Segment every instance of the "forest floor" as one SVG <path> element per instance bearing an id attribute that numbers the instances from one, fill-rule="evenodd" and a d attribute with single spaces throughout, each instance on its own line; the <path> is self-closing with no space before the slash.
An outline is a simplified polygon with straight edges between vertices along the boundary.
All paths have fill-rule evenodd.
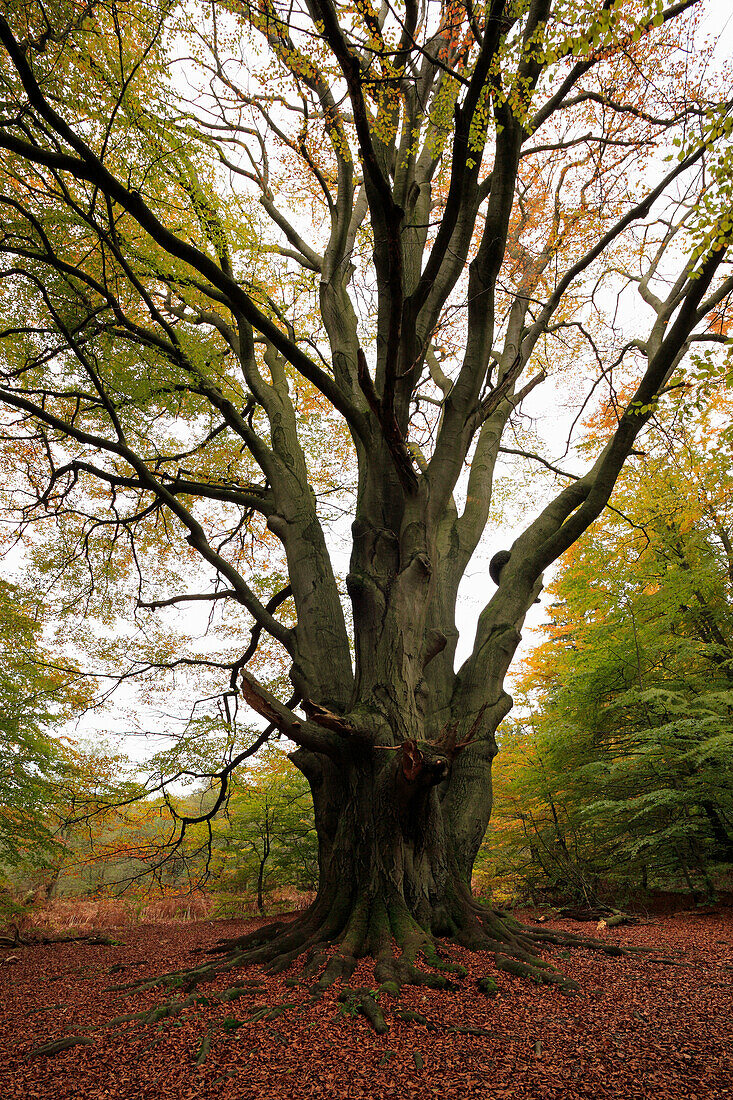
<path id="1" fill-rule="evenodd" d="M 581 949 L 545 951 L 582 989 L 573 998 L 492 969 L 492 959 L 455 948 L 450 955 L 470 971 L 457 990 L 406 989 L 398 1002 L 382 1001 L 391 1026 L 387 1034 L 377 1036 L 364 1018 L 342 1016 L 334 989 L 313 1005 L 304 989 L 285 986 L 286 974 L 270 978 L 252 966 L 197 990 L 203 994 L 254 978 L 261 984 L 233 1003 L 193 1004 L 179 1016 L 144 1025 L 138 1021 L 92 1032 L 89 1042 L 50 1057 L 30 1053 L 41 1044 L 64 1036 L 86 1034 L 114 1017 L 161 1003 L 170 995 L 159 989 L 138 993 L 108 991 L 111 985 L 152 977 L 164 971 L 195 965 L 218 938 L 239 935 L 255 925 L 240 921 L 143 924 L 117 930 L 121 945 L 103 946 L 79 942 L 0 949 L 0 1096 L 5 1100 L 200 1100 L 416 1097 L 573 1100 L 584 1098 L 719 1100 L 733 1097 L 733 909 L 709 913 L 682 912 L 600 932 L 571 920 L 548 919 L 542 927 L 600 936 L 617 945 L 651 945 L 656 953 L 615 958 Z M 501 993 L 489 1000 L 476 989 L 475 979 L 486 972 L 497 975 Z M 409 1007 L 426 1017 L 430 1026 L 394 1020 L 392 1007 Z M 264 1005 L 288 1007 L 275 1020 L 247 1020 Z M 194 1065 L 203 1036 L 212 1038 L 208 1056 L 201 1066 Z M 351 986 L 370 983 L 366 960 L 351 979 Z M 674 964 L 652 961 L 662 955 L 675 960 Z"/>

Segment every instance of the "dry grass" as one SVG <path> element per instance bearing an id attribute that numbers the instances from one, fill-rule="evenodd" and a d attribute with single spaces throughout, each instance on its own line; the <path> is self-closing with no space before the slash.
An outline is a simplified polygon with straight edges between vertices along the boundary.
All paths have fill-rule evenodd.
<path id="1" fill-rule="evenodd" d="M 268 900 L 269 907 L 280 909 L 286 909 L 290 911 L 301 911 L 306 909 L 312 904 L 315 899 L 316 895 L 315 891 L 300 891 L 291 887 L 285 888 L 273 891 Z"/>
<path id="2" fill-rule="evenodd" d="M 117 899 L 104 898 L 96 899 L 68 898 L 56 899 L 28 913 L 24 921 L 25 926 L 59 931 L 122 927 L 143 922 L 159 923 L 203 920 L 210 919 L 215 908 L 215 898 L 201 894 L 170 896 L 147 899 Z"/>
<path id="3" fill-rule="evenodd" d="M 315 898 L 315 892 L 301 891 L 291 888 L 284 888 L 267 894 L 262 915 L 257 908 L 255 899 L 251 896 L 234 893 L 221 893 L 216 896 L 216 906 L 211 919 L 243 919 L 286 912 L 302 911 L 308 908 Z"/>
<path id="4" fill-rule="evenodd" d="M 135 922 L 137 918 L 131 905 L 118 899 L 98 899 L 65 898 L 51 901 L 26 913 L 23 920 L 24 927 L 58 930 L 87 930 L 91 928 L 110 927 L 117 927 Z"/>
<path id="5" fill-rule="evenodd" d="M 139 917 L 140 921 L 161 922 L 197 921 L 212 919 L 216 905 L 215 896 L 202 894 L 189 894 L 185 895 L 161 897 L 146 904 L 139 910 Z"/>
<path id="6" fill-rule="evenodd" d="M 22 919 L 22 927 L 60 932 L 123 927 L 145 922 L 156 923 L 173 923 L 222 919 L 243 918 L 258 914 L 254 898 L 243 895 L 193 892 L 186 894 L 136 898 L 65 898 L 55 899 L 27 912 Z M 268 898 L 265 913 L 306 909 L 316 895 L 291 889 L 283 889 L 272 893 Z"/>

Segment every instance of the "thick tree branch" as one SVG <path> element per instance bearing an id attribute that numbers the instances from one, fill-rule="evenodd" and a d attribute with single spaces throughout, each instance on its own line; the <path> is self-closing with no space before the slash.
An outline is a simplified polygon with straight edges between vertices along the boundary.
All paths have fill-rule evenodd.
<path id="1" fill-rule="evenodd" d="M 280 731 L 302 748 L 338 759 L 343 753 L 342 737 L 311 721 L 304 721 L 255 680 L 247 671 L 243 670 L 240 676 L 240 685 L 243 697 L 250 707 L 270 722 Z"/>

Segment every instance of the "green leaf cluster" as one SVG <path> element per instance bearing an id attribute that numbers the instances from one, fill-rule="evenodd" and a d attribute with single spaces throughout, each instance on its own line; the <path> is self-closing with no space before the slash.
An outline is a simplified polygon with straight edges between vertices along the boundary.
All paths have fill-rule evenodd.
<path id="1" fill-rule="evenodd" d="M 0 579 L 0 873 L 46 867 L 61 846 L 60 832 L 73 792 L 82 781 L 80 761 L 72 746 L 54 736 L 74 713 L 78 713 L 90 698 L 89 688 L 75 670 L 56 668 L 45 653 L 32 601 L 14 586 Z"/>
<path id="2" fill-rule="evenodd" d="M 497 765 L 496 822 L 488 843 L 488 853 L 501 874 L 517 870 L 532 891 L 551 890 L 577 901 L 597 902 L 605 893 L 656 886 L 710 895 L 733 864 L 733 562 L 731 551 L 731 464 L 716 445 L 719 412 L 709 412 L 695 428 L 676 426 L 676 462 L 663 468 L 661 434 L 626 476 L 612 512 L 566 556 L 553 586 L 547 639 L 526 662 L 522 685 L 524 715 L 505 729 Z"/>

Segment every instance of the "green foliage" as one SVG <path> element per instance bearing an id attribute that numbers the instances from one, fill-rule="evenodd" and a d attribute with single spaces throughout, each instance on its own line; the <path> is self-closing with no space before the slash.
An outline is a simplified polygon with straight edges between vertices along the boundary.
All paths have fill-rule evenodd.
<path id="1" fill-rule="evenodd" d="M 275 890 L 289 888 L 312 890 L 318 886 L 318 854 L 311 796 L 307 781 L 280 750 L 270 747 L 258 764 L 236 780 L 225 819 L 218 823 L 216 845 L 218 856 L 213 869 L 223 886 L 256 894 L 258 906 L 262 908 L 267 896 Z"/>
<path id="2" fill-rule="evenodd" d="M 497 771 L 497 825 L 488 846 L 496 867 L 505 871 L 515 864 L 532 888 L 547 887 L 586 901 L 596 900 L 601 881 L 680 886 L 712 893 L 715 874 L 733 863 L 733 561 L 730 554 L 730 471 L 724 474 L 710 428 L 716 417 L 707 414 L 696 425 L 676 428 L 676 464 L 662 465 L 662 441 L 627 473 L 612 513 L 566 556 L 551 590 L 554 596 L 547 639 L 526 663 L 522 686 L 526 716 L 505 729 Z"/>
<path id="3" fill-rule="evenodd" d="M 53 734 L 89 701 L 89 690 L 80 675 L 71 670 L 61 670 L 50 664 L 40 637 L 40 628 L 33 615 L 33 603 L 12 585 L 0 580 L 0 867 L 6 869 L 45 867 L 61 846 L 59 832 L 69 808 L 72 795 L 82 778 L 81 761 L 68 744 L 54 738 Z"/>

